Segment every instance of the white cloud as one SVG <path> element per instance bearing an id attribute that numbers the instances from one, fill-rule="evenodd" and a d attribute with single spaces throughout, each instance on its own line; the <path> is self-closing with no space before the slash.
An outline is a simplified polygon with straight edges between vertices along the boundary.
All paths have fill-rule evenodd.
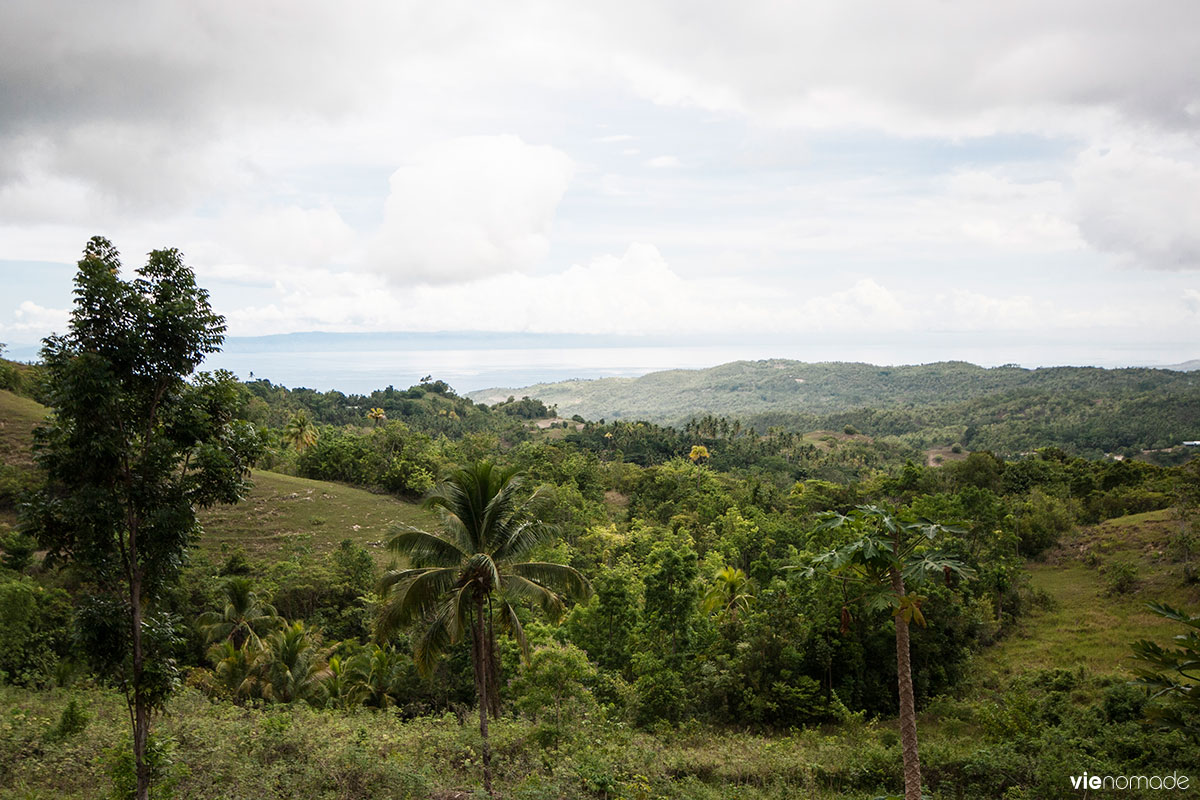
<path id="1" fill-rule="evenodd" d="M 1200 149 L 1189 143 L 1182 152 L 1152 148 L 1142 144 L 1118 144 L 1111 147 L 1090 149 L 1080 156 L 1075 171 L 1077 210 L 1080 230 L 1090 244 L 1100 250 L 1116 254 L 1136 266 L 1162 270 L 1200 270 Z"/>
<path id="2" fill-rule="evenodd" d="M 654 169 L 664 169 L 677 168 L 682 166 L 680 161 L 676 156 L 668 155 L 651 158 L 646 161 L 645 165 Z"/>
<path id="3" fill-rule="evenodd" d="M 401 282 L 455 282 L 503 272 L 525 270 L 537 265 L 548 254 L 550 229 L 557 205 L 566 190 L 575 166 L 569 157 L 552 147 L 528 145 L 516 136 L 460 137 L 422 150 L 392 174 L 382 226 L 370 252 L 370 268 Z"/>
<path id="4" fill-rule="evenodd" d="M 47 308 L 29 300 L 25 300 L 14 310 L 12 322 L 0 323 L 0 332 L 7 336 L 14 334 L 22 341 L 30 341 L 36 338 L 41 338 L 53 332 L 61 333 L 66 331 L 70 313 L 68 309 Z"/>

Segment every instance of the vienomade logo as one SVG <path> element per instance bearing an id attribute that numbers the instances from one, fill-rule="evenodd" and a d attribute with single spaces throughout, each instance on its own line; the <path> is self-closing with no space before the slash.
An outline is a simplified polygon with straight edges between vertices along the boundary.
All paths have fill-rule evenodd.
<path id="1" fill-rule="evenodd" d="M 1185 790 L 1190 786 L 1190 777 L 1173 772 L 1167 775 L 1102 776 L 1089 774 L 1085 771 L 1080 775 L 1070 777 L 1072 788 L 1078 790 L 1091 790 L 1114 789 L 1118 790 L 1137 789 Z"/>

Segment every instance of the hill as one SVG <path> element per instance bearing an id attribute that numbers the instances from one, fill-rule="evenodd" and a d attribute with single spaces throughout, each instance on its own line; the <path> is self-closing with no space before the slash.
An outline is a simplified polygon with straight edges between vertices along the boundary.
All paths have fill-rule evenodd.
<path id="1" fill-rule="evenodd" d="M 1086 367 L 1022 368 L 1010 365 L 988 369 L 963 362 L 887 367 L 858 363 L 808 363 L 776 359 L 734 362 L 703 370 L 675 370 L 653 373 L 635 379 L 619 378 L 555 383 L 471 393 L 469 397 L 479 403 L 525 394 L 557 407 L 559 415 L 599 419 L 637 419 L 679 426 L 691 418 L 707 415 L 741 418 L 761 432 L 774 425 L 791 430 L 839 429 L 849 424 L 872 436 L 908 436 L 908 443 L 923 448 L 960 443 L 972 449 L 990 448 L 1011 454 L 1050 445 L 1095 455 L 1127 448 L 1154 450 L 1172 447 L 1187 439 L 1200 438 L 1195 408 L 1200 405 L 1200 382 L 1190 373 L 1151 368 L 1109 369 Z"/>

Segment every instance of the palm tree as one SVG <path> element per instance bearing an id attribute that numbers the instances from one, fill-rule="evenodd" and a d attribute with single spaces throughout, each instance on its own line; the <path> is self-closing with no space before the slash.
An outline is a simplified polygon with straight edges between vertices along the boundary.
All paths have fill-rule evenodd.
<path id="1" fill-rule="evenodd" d="M 375 427 L 378 427 L 379 423 L 387 417 L 384 409 L 377 407 L 373 407 L 368 411 L 367 416 L 369 419 L 373 420 Z"/>
<path id="2" fill-rule="evenodd" d="M 270 631 L 278 628 L 284 623 L 272 605 L 260 602 L 251 588 L 251 581 L 244 577 L 232 577 L 226 581 L 222 589 L 226 603 L 221 611 L 206 612 L 198 618 L 199 627 L 209 642 L 230 641 L 235 649 L 240 649 L 248 641 L 256 650 L 262 647 L 261 637 Z"/>
<path id="3" fill-rule="evenodd" d="M 944 534 L 962 531 L 925 520 L 904 518 L 890 510 L 874 505 L 858 507 L 846 515 L 828 512 L 818 529 L 833 530 L 847 527 L 856 537 L 847 544 L 817 557 L 802 572 L 811 577 L 819 571 L 859 585 L 865 598 L 875 610 L 890 609 L 894 620 L 898 677 L 898 692 L 905 793 L 905 800 L 921 800 L 921 780 L 910 654 L 910 622 L 926 625 L 921 606 L 926 597 L 906 592 L 910 585 L 936 575 L 949 579 L 953 573 L 963 578 L 974 577 L 974 571 L 956 559 L 936 551 L 937 540 Z M 844 631 L 849 623 L 849 606 L 842 606 L 842 624 Z"/>
<path id="4" fill-rule="evenodd" d="M 261 650 L 247 645 L 235 646 L 231 639 L 226 639 L 210 648 L 208 655 L 214 665 L 214 671 L 217 684 L 222 688 L 237 702 L 261 695 L 261 686 L 259 679 L 259 658 Z"/>
<path id="5" fill-rule="evenodd" d="M 754 582 L 748 578 L 743 570 L 730 566 L 726 566 L 715 574 L 713 583 L 702 599 L 702 609 L 709 614 L 718 612 L 727 616 L 735 622 L 740 612 L 747 611 L 754 602 Z"/>
<path id="6" fill-rule="evenodd" d="M 439 535 L 415 529 L 400 530 L 387 544 L 392 551 L 409 559 L 411 568 L 389 571 L 380 582 L 381 605 L 377 631 L 384 638 L 403 626 L 423 619 L 428 625 L 413 647 L 418 669 L 428 675 L 439 654 L 466 635 L 471 636 L 471 653 L 479 709 L 485 791 L 492 795 L 487 715 L 499 713 L 493 619 L 497 615 L 500 627 L 513 633 L 527 659 L 529 649 L 515 605 L 531 601 L 556 620 L 564 610 L 563 595 L 583 599 L 591 594 L 590 583 L 572 567 L 554 563 L 524 561 L 525 557 L 552 537 L 552 529 L 537 519 L 538 492 L 526 497 L 515 470 L 498 468 L 485 460 L 454 471 L 446 482 L 431 492 L 424 505 L 440 513 L 443 532 Z"/>
<path id="7" fill-rule="evenodd" d="M 298 451 L 302 451 L 316 442 L 317 438 L 317 430 L 307 412 L 302 408 L 292 416 L 284 428 L 283 435 L 284 441 L 291 444 Z"/>
<path id="8" fill-rule="evenodd" d="M 302 622 L 298 621 L 268 637 L 262 656 L 262 693 L 266 699 L 284 703 L 306 701 L 314 705 L 320 705 L 326 697 L 325 681 L 331 676 L 325 658 L 327 653 L 318 646 L 308 628 Z"/>

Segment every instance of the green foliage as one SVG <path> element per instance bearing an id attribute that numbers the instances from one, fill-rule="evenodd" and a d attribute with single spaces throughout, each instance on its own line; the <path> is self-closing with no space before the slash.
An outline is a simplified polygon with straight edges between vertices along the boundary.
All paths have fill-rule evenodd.
<path id="1" fill-rule="evenodd" d="M 33 554 L 37 547 L 37 541 L 32 537 L 23 533 L 12 531 L 6 533 L 0 528 L 0 564 L 5 568 L 19 573 L 24 571 L 32 562 Z"/>
<path id="2" fill-rule="evenodd" d="M 1130 561 L 1120 560 L 1109 563 L 1104 569 L 1104 574 L 1108 595 L 1126 594 L 1132 591 L 1138 584 L 1137 566 Z"/>
<path id="3" fill-rule="evenodd" d="M 177 762 L 176 755 L 178 743 L 170 737 L 150 736 L 145 751 L 145 762 L 148 767 L 151 780 L 149 796 L 152 800 L 170 800 L 175 797 L 175 789 L 186 768 Z M 112 800 L 130 800 L 137 796 L 138 776 L 131 742 L 126 741 L 105 751 L 104 758 L 112 788 L 108 797 Z"/>
<path id="4" fill-rule="evenodd" d="M 58 662 L 69 655 L 71 649 L 67 631 L 71 614 L 70 599 L 64 590 L 46 588 L 25 577 L 6 577 L 0 573 L 0 682 L 9 682 L 27 685 L 41 685 L 51 680 Z"/>
<path id="5" fill-rule="evenodd" d="M 1135 670 L 1139 677 L 1139 683 L 1154 692 L 1154 697 L 1163 699 L 1164 705 L 1153 710 L 1151 718 L 1169 728 L 1182 729 L 1200 742 L 1200 646 L 1200 615 L 1193 616 L 1165 604 L 1151 603 L 1147 607 L 1158 616 L 1178 622 L 1184 626 L 1184 632 L 1174 636 L 1175 647 L 1165 648 L 1154 642 L 1143 639 L 1132 643 L 1133 657 L 1139 662 Z"/>
<path id="6" fill-rule="evenodd" d="M 576 728 L 578 722 L 597 710 L 597 705 L 589 687 L 595 684 L 598 678 L 597 670 L 589 661 L 586 653 L 571 644 L 536 648 L 532 653 L 528 663 L 512 683 L 517 708 L 538 724 L 533 735 L 540 744 L 558 749 L 564 737 Z"/>
<path id="7" fill-rule="evenodd" d="M 52 741 L 61 741 L 77 735 L 85 730 L 91 717 L 80 705 L 78 698 L 72 697 L 63 711 L 58 722 L 48 735 L 48 739 Z"/>

